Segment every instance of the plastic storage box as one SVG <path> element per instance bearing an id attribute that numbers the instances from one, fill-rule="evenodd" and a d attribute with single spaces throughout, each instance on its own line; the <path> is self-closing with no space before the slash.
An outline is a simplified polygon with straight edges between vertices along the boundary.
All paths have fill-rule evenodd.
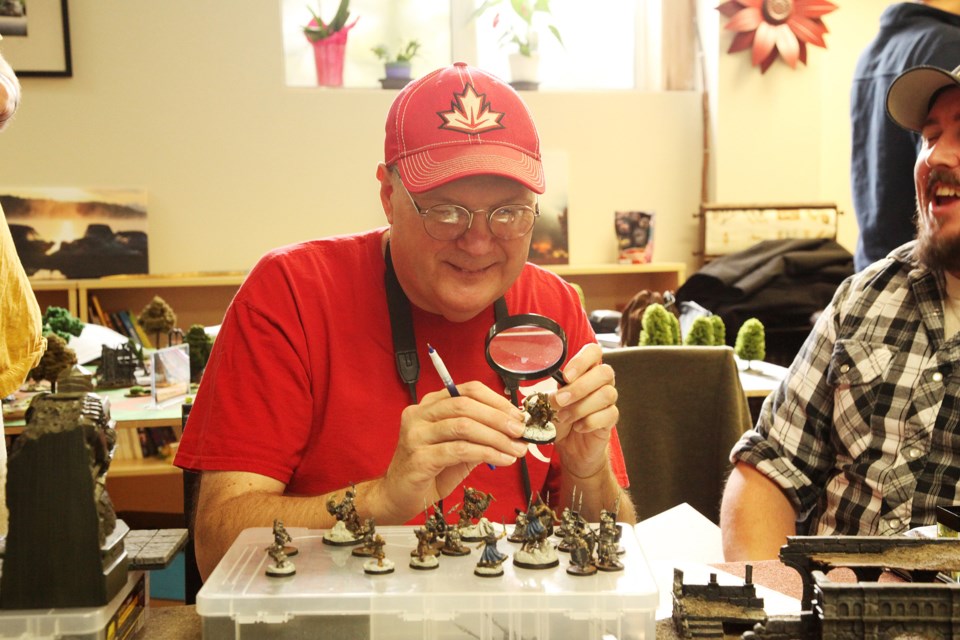
<path id="1" fill-rule="evenodd" d="M 658 592 L 656 583 L 630 526 L 624 526 L 622 539 L 624 571 L 579 577 L 566 574 L 569 557 L 560 552 L 560 566 L 542 571 L 514 567 L 511 558 L 520 545 L 501 540 L 498 549 L 512 556 L 505 561 L 503 577 L 476 577 L 473 572 L 480 555 L 476 542 L 469 556 L 457 557 L 440 556 L 440 567 L 430 571 L 414 570 L 409 567 L 410 552 L 417 546 L 413 527 L 379 527 L 376 531 L 386 539 L 386 557 L 397 565 L 393 574 L 365 575 L 362 566 L 366 559 L 350 555 L 353 547 L 335 547 L 321 543 L 323 531 L 288 528 L 299 553 L 289 559 L 296 565 L 296 575 L 280 578 L 266 576 L 265 569 L 272 561 L 264 550 L 274 541 L 271 528 L 244 530 L 198 593 L 196 609 L 202 618 L 204 640 L 326 637 L 376 640 L 477 638 L 481 640 L 521 639 L 654 640 Z"/>
<path id="2" fill-rule="evenodd" d="M 102 607 L 57 608 L 29 610 L 0 610 L 0 638 L 27 638 L 45 640 L 65 639 L 74 640 L 108 640 L 116 638 L 130 638 L 143 626 L 147 595 L 147 577 L 144 571 L 129 571 L 126 584 L 108 604 Z"/>

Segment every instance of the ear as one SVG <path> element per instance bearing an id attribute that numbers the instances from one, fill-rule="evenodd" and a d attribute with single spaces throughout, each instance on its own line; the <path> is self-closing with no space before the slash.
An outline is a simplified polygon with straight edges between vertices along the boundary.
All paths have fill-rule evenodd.
<path id="1" fill-rule="evenodd" d="M 394 186 L 392 182 L 392 172 L 390 172 L 384 163 L 379 163 L 377 168 L 376 175 L 377 179 L 380 183 L 380 188 L 379 193 L 382 206 L 387 220 L 389 224 L 393 224 L 393 215 L 392 196 L 394 192 Z"/>

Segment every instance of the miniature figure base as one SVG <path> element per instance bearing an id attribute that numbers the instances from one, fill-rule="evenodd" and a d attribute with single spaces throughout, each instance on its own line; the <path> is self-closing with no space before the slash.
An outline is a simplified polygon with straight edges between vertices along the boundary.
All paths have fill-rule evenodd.
<path id="1" fill-rule="evenodd" d="M 283 549 L 284 554 L 288 557 L 296 556 L 299 552 L 298 548 L 290 545 L 285 545 Z"/>
<path id="2" fill-rule="evenodd" d="M 375 559 L 371 559 L 363 564 L 363 569 L 366 574 L 377 575 L 389 574 L 394 572 L 395 566 L 394 561 L 387 559 L 383 559 L 382 564 L 378 563 Z"/>
<path id="3" fill-rule="evenodd" d="M 591 565 L 582 566 L 576 565 L 571 565 L 567 568 L 566 572 L 571 575 L 578 576 L 590 576 L 596 574 L 598 570 L 597 567 L 591 564 Z"/>
<path id="4" fill-rule="evenodd" d="M 455 556 L 457 557 L 469 555 L 471 551 L 468 547 L 452 548 L 443 547 L 441 550 L 441 554 L 449 556 Z"/>
<path id="5" fill-rule="evenodd" d="M 515 553 L 513 562 L 515 566 L 528 569 L 546 569 L 555 567 L 559 565 L 559 560 L 557 556 L 556 551 L 553 547 L 548 545 L 547 549 L 520 550 Z"/>
<path id="6" fill-rule="evenodd" d="M 461 528 L 460 532 L 461 534 L 461 540 L 464 542 L 479 542 L 483 540 L 485 536 L 481 533 L 478 524 L 472 524 Z"/>
<path id="7" fill-rule="evenodd" d="M 439 561 L 435 555 L 426 555 L 422 560 L 418 557 L 415 556 L 410 559 L 410 568 L 418 570 L 432 570 L 439 567 Z"/>
<path id="8" fill-rule="evenodd" d="M 373 549 L 366 547 L 359 547 L 352 550 L 351 555 L 358 557 L 373 557 L 374 553 Z"/>
<path id="9" fill-rule="evenodd" d="M 324 534 L 322 540 L 324 544 L 339 546 L 348 546 L 362 543 L 362 538 L 357 537 L 347 529 L 345 524 L 342 521 L 338 521 L 331 530 Z"/>
<path id="10" fill-rule="evenodd" d="M 508 541 L 514 543 L 521 543 L 525 541 L 524 533 L 522 531 L 518 532 L 515 532 L 507 538 Z"/>
<path id="11" fill-rule="evenodd" d="M 617 563 L 599 564 L 597 565 L 597 569 L 608 572 L 612 572 L 621 571 L 624 569 L 624 565 L 622 563 L 616 562 Z"/>
<path id="12" fill-rule="evenodd" d="M 554 442 L 557 434 L 555 426 L 549 421 L 544 427 L 527 427 L 521 436 L 521 440 L 531 443 L 538 444 L 548 444 Z"/>
<path id="13" fill-rule="evenodd" d="M 497 577 L 503 575 L 504 571 L 501 565 L 487 567 L 478 565 L 474 570 L 474 574 L 480 577 Z"/>
<path id="14" fill-rule="evenodd" d="M 282 565 L 270 564 L 266 569 L 266 575 L 273 577 L 284 577 L 294 575 L 296 572 L 296 566 L 291 562 L 286 562 Z"/>

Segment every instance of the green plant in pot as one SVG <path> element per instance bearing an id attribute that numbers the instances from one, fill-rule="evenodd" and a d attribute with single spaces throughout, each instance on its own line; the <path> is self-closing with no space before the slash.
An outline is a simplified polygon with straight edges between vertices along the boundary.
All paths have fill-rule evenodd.
<path id="1" fill-rule="evenodd" d="M 514 82 L 533 83 L 538 82 L 539 50 L 539 34 L 537 22 L 546 22 L 545 27 L 562 46 L 564 42 L 556 25 L 549 21 L 551 15 L 550 0 L 487 0 L 475 11 L 472 17 L 476 18 L 503 4 L 509 6 L 509 11 L 497 11 L 494 16 L 493 26 L 502 30 L 499 40 L 500 47 L 509 47 L 515 50 L 510 54 L 511 76 Z"/>
<path id="2" fill-rule="evenodd" d="M 394 55 L 385 45 L 380 45 L 372 49 L 373 53 L 384 63 L 385 76 L 387 79 L 402 80 L 411 80 L 411 61 L 418 53 L 421 46 L 420 42 L 416 40 L 411 40 L 398 49 Z"/>

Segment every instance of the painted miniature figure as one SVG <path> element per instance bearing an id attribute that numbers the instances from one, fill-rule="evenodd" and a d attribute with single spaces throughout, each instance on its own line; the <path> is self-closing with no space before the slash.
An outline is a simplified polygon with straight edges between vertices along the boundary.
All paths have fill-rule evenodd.
<path id="1" fill-rule="evenodd" d="M 558 546 L 558 550 L 562 552 L 569 552 L 573 548 L 576 539 L 583 536 L 588 527 L 586 520 L 576 511 L 568 507 L 563 510 L 561 517 L 561 523 L 556 534 L 562 537 L 562 541 Z"/>
<path id="2" fill-rule="evenodd" d="M 293 575 L 296 571 L 295 566 L 288 558 L 287 548 L 296 549 L 285 545 L 292 540 L 290 535 L 286 530 L 281 520 L 275 518 L 273 529 L 274 543 L 265 549 L 274 562 L 266 567 L 266 575 L 273 577 L 281 577 Z"/>
<path id="3" fill-rule="evenodd" d="M 337 522 L 331 530 L 324 534 L 322 539 L 323 543 L 338 546 L 347 546 L 362 543 L 361 522 L 355 508 L 354 501 L 356 491 L 355 486 L 351 488 L 346 491 L 344 499 L 338 504 L 333 497 L 329 498 L 326 505 L 327 511 L 336 517 Z"/>
<path id="4" fill-rule="evenodd" d="M 292 541 L 292 537 L 286 530 L 282 520 L 275 519 L 273 527 L 274 545 L 283 549 L 284 554 L 288 557 L 292 557 L 297 555 L 298 551 L 297 547 L 287 544 Z"/>
<path id="5" fill-rule="evenodd" d="M 505 525 L 502 533 L 498 536 L 492 524 L 485 518 L 481 518 L 477 526 L 478 530 L 482 533 L 482 544 L 483 550 L 480 558 L 474 570 L 475 575 L 482 577 L 493 577 L 502 576 L 504 572 L 502 565 L 508 556 L 500 552 L 498 548 L 498 541 L 507 535 Z"/>
<path id="6" fill-rule="evenodd" d="M 446 528 L 443 545 L 441 548 L 441 553 L 450 556 L 462 556 L 470 554 L 470 549 L 463 544 L 461 533 L 458 525 L 451 525 Z"/>
<path id="7" fill-rule="evenodd" d="M 373 575 L 379 575 L 393 573 L 395 566 L 394 562 L 385 557 L 385 540 L 378 534 L 373 534 L 369 544 L 370 552 L 370 558 L 363 565 L 364 572 Z"/>
<path id="8" fill-rule="evenodd" d="M 619 544 L 619 529 L 612 514 L 604 510 L 601 513 L 600 527 L 598 537 L 597 556 L 596 565 L 599 570 L 612 572 L 623 570 L 624 566 L 619 560 L 621 550 Z"/>
<path id="9" fill-rule="evenodd" d="M 361 541 L 361 545 L 355 548 L 351 552 L 353 556 L 362 557 L 373 557 L 375 550 L 375 541 L 377 537 L 374 518 L 367 518 L 365 521 L 360 533 Z"/>
<path id="10" fill-rule="evenodd" d="M 553 526 L 557 521 L 555 512 L 538 495 L 536 501 L 531 500 L 527 515 L 527 525 L 526 538 L 521 548 L 514 556 L 514 566 L 531 569 L 545 569 L 557 566 L 559 562 L 555 546 L 548 540 L 553 530 Z"/>
<path id="11" fill-rule="evenodd" d="M 482 540 L 484 536 L 480 531 L 476 523 L 482 518 L 485 511 L 494 499 L 491 493 L 485 494 L 468 486 L 464 491 L 463 505 L 459 512 L 459 525 L 462 540 L 466 542 L 476 542 Z"/>
<path id="12" fill-rule="evenodd" d="M 549 398 L 547 394 L 537 392 L 523 399 L 523 412 L 526 428 L 520 439 L 528 442 L 538 444 L 547 444 L 553 442 L 556 438 L 556 427 L 552 421 L 556 416 L 556 412 L 549 403 Z"/>
<path id="13" fill-rule="evenodd" d="M 516 509 L 516 518 L 513 533 L 507 538 L 509 542 L 518 543 L 525 542 L 526 538 L 527 520 L 527 511 L 520 509 Z"/>
<path id="14" fill-rule="evenodd" d="M 410 563 L 410 567 L 417 570 L 429 570 L 436 569 L 439 565 L 438 559 L 440 543 L 437 538 L 436 532 L 428 529 L 424 525 L 414 531 L 418 541 L 415 549 L 410 552 L 411 558 Z"/>
<path id="15" fill-rule="evenodd" d="M 578 530 L 570 542 L 570 565 L 566 570 L 568 574 L 578 576 L 587 576 L 595 574 L 597 570 L 594 560 L 593 554 L 596 543 L 596 533 L 587 526 L 585 530 Z"/>

